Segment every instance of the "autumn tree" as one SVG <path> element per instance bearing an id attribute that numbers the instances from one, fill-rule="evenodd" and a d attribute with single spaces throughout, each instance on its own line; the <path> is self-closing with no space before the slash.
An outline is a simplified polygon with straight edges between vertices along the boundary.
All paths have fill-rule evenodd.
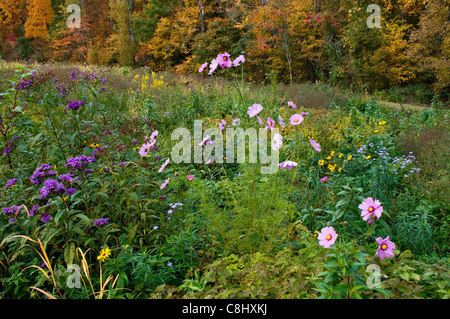
<path id="1" fill-rule="evenodd" d="M 54 15 L 50 0 L 28 0 L 28 16 L 24 26 L 25 30 L 25 37 L 29 38 L 45 39 L 48 35 L 48 29 Z"/>

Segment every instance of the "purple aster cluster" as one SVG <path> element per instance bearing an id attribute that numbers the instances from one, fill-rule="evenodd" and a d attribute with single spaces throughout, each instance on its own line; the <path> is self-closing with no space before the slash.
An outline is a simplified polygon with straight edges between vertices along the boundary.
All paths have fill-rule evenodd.
<path id="1" fill-rule="evenodd" d="M 42 216 L 41 221 L 44 223 L 50 222 L 49 221 L 52 217 L 50 214 L 44 213 Z"/>
<path id="2" fill-rule="evenodd" d="M 8 141 L 5 143 L 5 147 L 3 151 L 4 154 L 8 154 L 9 153 L 17 146 L 18 142 L 17 142 L 20 137 L 16 136 L 17 137 L 13 137 L 11 141 Z"/>
<path id="3" fill-rule="evenodd" d="M 61 98 L 65 98 L 71 91 L 69 89 L 69 85 L 64 83 L 57 83 L 54 88 L 60 92 L 60 96 Z"/>
<path id="4" fill-rule="evenodd" d="M 10 206 L 12 207 L 7 207 L 3 208 L 3 211 L 4 215 L 15 215 L 19 214 L 23 206 Z"/>
<path id="5" fill-rule="evenodd" d="M 17 83 L 16 88 L 19 90 L 26 90 L 31 87 L 33 83 L 33 79 L 31 79 L 27 81 L 25 80 L 21 80 Z"/>
<path id="6" fill-rule="evenodd" d="M 42 164 L 38 169 L 34 171 L 33 175 L 30 177 L 30 181 L 35 185 L 38 185 L 42 183 L 42 179 L 45 179 L 43 178 L 57 175 L 55 171 L 52 170 L 52 166 L 48 164 Z"/>
<path id="7" fill-rule="evenodd" d="M 5 188 L 7 188 L 12 187 L 15 183 L 16 185 L 16 183 L 18 179 L 17 178 L 13 178 L 15 179 L 8 180 L 6 184 L 5 183 Z"/>
<path id="8" fill-rule="evenodd" d="M 78 101 L 74 100 L 76 101 L 69 101 L 68 105 L 65 108 L 65 113 L 69 108 L 69 110 L 73 110 L 75 111 L 79 109 L 80 107 L 85 105 L 85 102 L 83 101 Z"/>
<path id="9" fill-rule="evenodd" d="M 39 205 L 34 205 L 33 207 L 29 212 L 29 216 L 33 216 L 37 213 L 40 208 Z"/>
<path id="10" fill-rule="evenodd" d="M 109 219 L 110 218 L 102 218 L 98 219 L 98 220 L 94 222 L 94 226 L 95 225 L 99 227 L 103 226 L 108 223 Z"/>
<path id="11" fill-rule="evenodd" d="M 82 170 L 90 163 L 95 162 L 95 157 L 90 157 L 83 155 L 80 156 L 72 158 L 69 158 L 67 161 L 66 167 L 69 167 L 75 170 Z"/>
<path id="12" fill-rule="evenodd" d="M 39 190 L 41 194 L 40 198 L 43 199 L 52 194 L 60 194 L 66 191 L 66 189 L 64 185 L 53 179 L 49 179 L 44 182 L 44 187 L 40 188 Z"/>

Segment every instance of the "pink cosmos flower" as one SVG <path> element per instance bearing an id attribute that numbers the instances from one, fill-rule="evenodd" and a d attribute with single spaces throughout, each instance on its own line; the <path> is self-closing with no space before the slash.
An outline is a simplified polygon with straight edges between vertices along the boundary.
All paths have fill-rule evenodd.
<path id="1" fill-rule="evenodd" d="M 301 112 L 301 115 L 304 116 L 309 115 L 309 113 L 307 112 Z"/>
<path id="2" fill-rule="evenodd" d="M 361 215 L 362 216 L 364 221 L 370 220 L 369 219 L 369 218 L 373 219 L 377 218 L 377 220 L 380 218 L 383 211 L 383 207 L 381 205 L 380 201 L 369 197 L 364 200 L 358 207 L 358 208 L 362 210 Z"/>
<path id="3" fill-rule="evenodd" d="M 291 101 L 289 101 L 288 104 L 291 108 L 296 108 L 297 107 L 295 103 Z"/>
<path id="4" fill-rule="evenodd" d="M 139 151 L 139 153 L 141 157 L 145 157 L 148 153 L 150 150 L 150 149 L 154 144 L 153 142 L 152 144 L 147 142 L 143 144 Z"/>
<path id="5" fill-rule="evenodd" d="M 272 148 L 273 150 L 277 150 L 281 149 L 283 142 L 283 138 L 280 134 L 276 133 L 273 138 L 272 143 Z"/>
<path id="6" fill-rule="evenodd" d="M 161 167 L 158 172 L 161 173 L 169 163 L 170 162 L 170 158 L 169 157 L 166 161 Z"/>
<path id="7" fill-rule="evenodd" d="M 169 179 L 168 177 L 162 185 L 161 183 L 160 189 L 164 189 L 166 187 L 170 180 L 170 176 Z"/>
<path id="8" fill-rule="evenodd" d="M 290 117 L 290 124 L 293 125 L 298 125 L 302 123 L 304 119 L 302 115 L 298 114 L 295 114 Z"/>
<path id="9" fill-rule="evenodd" d="M 269 116 L 267 119 L 268 128 L 269 127 L 271 131 L 274 127 L 274 123 L 273 118 L 272 120 Z"/>
<path id="10" fill-rule="evenodd" d="M 258 116 L 257 117 L 258 121 L 260 125 L 264 125 L 264 123 L 262 119 Z"/>
<path id="11" fill-rule="evenodd" d="M 207 162 L 205 162 L 206 165 L 210 164 L 212 161 L 210 158 Z"/>
<path id="12" fill-rule="evenodd" d="M 285 161 L 280 164 L 280 169 L 284 169 L 285 168 L 289 170 L 290 170 L 298 165 L 296 162 L 290 161 Z"/>
<path id="13" fill-rule="evenodd" d="M 233 66 L 237 67 L 238 66 L 242 63 L 246 62 L 245 61 L 245 59 L 244 55 L 241 55 L 239 56 L 232 62 Z"/>
<path id="14" fill-rule="evenodd" d="M 202 73 L 207 66 L 208 66 L 208 62 L 205 62 L 204 65 L 203 63 L 199 69 L 199 73 Z"/>
<path id="15" fill-rule="evenodd" d="M 203 145 L 207 142 L 210 137 L 209 135 L 206 135 L 206 137 L 204 137 L 202 141 L 198 144 L 198 146 L 202 146 Z"/>
<path id="16" fill-rule="evenodd" d="M 219 129 L 222 130 L 224 129 L 226 124 L 227 124 L 225 120 L 222 120 L 219 124 Z"/>
<path id="17" fill-rule="evenodd" d="M 338 236 L 333 227 L 329 226 L 322 229 L 320 234 L 318 236 L 319 241 L 319 245 L 323 246 L 325 248 L 330 248 L 335 242 Z"/>
<path id="18" fill-rule="evenodd" d="M 235 126 L 241 125 L 240 124 L 240 119 L 238 118 L 234 119 L 233 118 L 232 125 Z"/>
<path id="19" fill-rule="evenodd" d="M 321 149 L 320 144 L 315 141 L 316 140 L 310 139 L 310 142 L 313 147 L 316 151 L 321 152 Z"/>
<path id="20" fill-rule="evenodd" d="M 253 104 L 253 105 L 249 107 L 247 113 L 250 117 L 251 118 L 259 114 L 263 109 L 262 105 L 258 104 Z"/>
<path id="21" fill-rule="evenodd" d="M 389 236 L 388 236 L 384 239 L 383 240 L 381 236 L 376 239 L 376 242 L 380 245 L 375 255 L 380 257 L 379 258 L 381 259 L 394 257 L 394 253 L 393 250 L 397 247 L 394 243 L 389 240 Z"/>
<path id="22" fill-rule="evenodd" d="M 188 181 L 190 181 L 195 178 L 194 177 L 193 175 L 188 175 L 187 178 Z"/>
<path id="23" fill-rule="evenodd" d="M 230 54 L 229 54 L 226 52 L 222 53 L 224 54 L 219 54 L 217 57 L 217 61 L 219 65 L 223 68 L 230 68 L 232 65 L 232 61 L 230 58 Z"/>
<path id="24" fill-rule="evenodd" d="M 327 181 L 328 177 L 326 176 L 322 178 L 319 180 L 323 183 Z"/>
<path id="25" fill-rule="evenodd" d="M 209 75 L 211 75 L 217 68 L 219 64 L 217 60 L 215 59 L 213 59 L 210 64 L 210 68 Z"/>
<path id="26" fill-rule="evenodd" d="M 238 66 L 245 62 L 245 58 L 244 55 L 241 55 L 239 56 L 234 60 L 232 64 L 234 64 L 232 65 L 236 67 Z"/>

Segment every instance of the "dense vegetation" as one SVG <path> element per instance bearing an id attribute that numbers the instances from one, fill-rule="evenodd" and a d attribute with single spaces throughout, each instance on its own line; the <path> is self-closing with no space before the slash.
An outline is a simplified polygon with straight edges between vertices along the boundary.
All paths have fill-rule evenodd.
<path id="1" fill-rule="evenodd" d="M 449 298 L 449 218 L 448 187 L 449 115 L 444 103 L 434 98 L 430 107 L 407 107 L 402 104 L 394 105 L 319 83 L 283 85 L 272 76 L 270 85 L 248 84 L 240 75 L 252 69 L 252 61 L 247 60 L 236 67 L 217 69 L 212 78 L 180 76 L 167 72 L 157 74 L 146 68 L 75 66 L 77 65 L 1 63 L 0 130 L 0 294 L 2 298 L 403 298 Z M 176 141 L 171 139 L 172 130 L 182 127 L 193 130 L 195 120 L 203 120 L 203 128 L 254 127 L 278 128 L 283 138 L 277 144 L 283 169 L 273 174 L 260 174 L 261 163 L 208 163 L 177 164 L 168 160 Z M 363 208 L 370 198 L 380 202 L 372 211 Z M 377 268 L 381 285 L 369 285 Z M 255 117 L 249 109 L 257 104 L 263 106 Z M 228 82 L 215 74 L 236 78 Z"/>

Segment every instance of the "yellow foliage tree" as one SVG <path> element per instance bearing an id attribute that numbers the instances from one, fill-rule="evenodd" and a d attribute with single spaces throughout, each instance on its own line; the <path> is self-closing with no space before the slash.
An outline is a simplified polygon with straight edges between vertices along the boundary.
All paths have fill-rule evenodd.
<path id="1" fill-rule="evenodd" d="M 51 6 L 51 0 L 29 0 L 28 5 L 28 16 L 27 20 L 24 25 L 25 31 L 25 36 L 28 38 L 38 38 L 45 39 L 48 35 L 48 28 L 52 19 L 54 15 L 54 12 Z"/>

